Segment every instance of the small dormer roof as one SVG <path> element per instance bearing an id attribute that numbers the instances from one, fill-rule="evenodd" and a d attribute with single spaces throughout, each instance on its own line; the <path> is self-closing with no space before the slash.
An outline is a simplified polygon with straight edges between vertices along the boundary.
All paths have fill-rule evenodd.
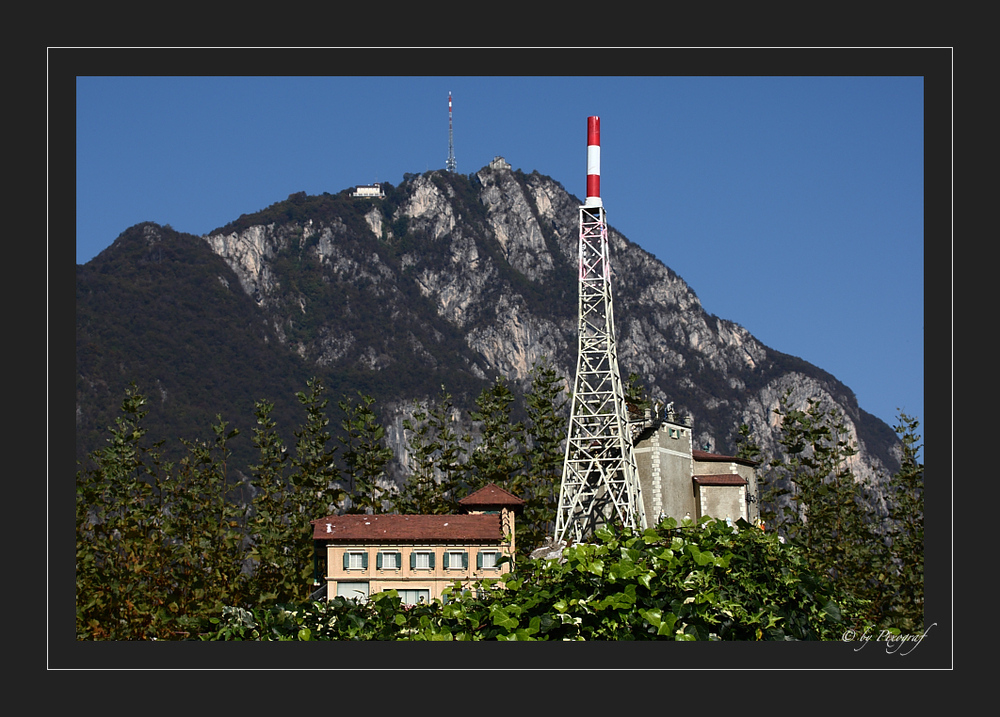
<path id="1" fill-rule="evenodd" d="M 508 507 L 514 509 L 523 508 L 524 501 L 511 493 L 492 483 L 490 483 L 457 502 L 465 509 L 485 508 Z"/>

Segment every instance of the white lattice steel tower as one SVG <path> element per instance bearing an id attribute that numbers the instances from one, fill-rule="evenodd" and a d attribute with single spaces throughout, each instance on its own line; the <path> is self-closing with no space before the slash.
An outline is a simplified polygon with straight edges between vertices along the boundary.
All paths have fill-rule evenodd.
<path id="1" fill-rule="evenodd" d="M 446 164 L 447 171 L 455 172 L 457 167 L 456 160 L 454 154 L 453 138 L 452 119 L 452 96 L 449 91 L 448 110 L 449 108 L 449 152 Z"/>
<path id="2" fill-rule="evenodd" d="M 646 524 L 628 421 L 628 415 L 617 357 L 613 314 L 607 224 L 600 192 L 600 117 L 588 117 L 587 194 L 585 205 L 580 207 L 578 360 L 555 530 L 555 540 L 580 541 L 604 524 L 614 523 L 633 528 L 645 528 Z"/>

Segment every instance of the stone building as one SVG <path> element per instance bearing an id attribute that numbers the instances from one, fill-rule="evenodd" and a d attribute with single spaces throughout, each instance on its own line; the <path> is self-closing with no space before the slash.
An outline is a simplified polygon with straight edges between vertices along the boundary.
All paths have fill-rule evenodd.
<path id="1" fill-rule="evenodd" d="M 647 523 L 652 525 L 669 516 L 680 522 L 687 516 L 696 521 L 704 515 L 734 522 L 741 518 L 754 525 L 759 523 L 759 491 L 755 470 L 756 464 L 752 461 L 695 449 L 692 444 L 692 421 L 682 422 L 669 410 L 659 417 L 647 413 L 641 421 L 633 422 L 634 449 Z"/>
<path id="2" fill-rule="evenodd" d="M 490 169 L 502 169 L 511 170 L 511 165 L 501 156 L 496 156 L 488 165 Z"/>

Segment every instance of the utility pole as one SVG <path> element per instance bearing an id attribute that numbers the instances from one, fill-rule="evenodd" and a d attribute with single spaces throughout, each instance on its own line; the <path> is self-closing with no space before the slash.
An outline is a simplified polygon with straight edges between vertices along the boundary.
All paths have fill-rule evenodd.
<path id="1" fill-rule="evenodd" d="M 614 327 L 607 225 L 605 211 L 600 195 L 600 117 L 588 117 L 587 194 L 585 205 L 580 207 L 578 359 L 555 530 L 555 540 L 582 541 L 602 525 L 615 523 L 632 528 L 646 528 L 646 523 L 632 442 L 628 424 L 628 414 L 618 362 Z"/>

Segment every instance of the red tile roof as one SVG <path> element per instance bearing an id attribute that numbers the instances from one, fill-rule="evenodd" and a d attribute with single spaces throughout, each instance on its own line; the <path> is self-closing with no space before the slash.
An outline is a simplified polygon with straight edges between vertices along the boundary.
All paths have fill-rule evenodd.
<path id="1" fill-rule="evenodd" d="M 707 486 L 736 486 L 747 485 L 748 481 L 744 478 L 736 474 L 719 474 L 717 475 L 700 475 L 694 476 L 694 480 L 697 484 Z"/>
<path id="2" fill-rule="evenodd" d="M 456 515 L 411 515 L 383 514 L 375 515 L 349 514 L 330 516 L 310 522 L 314 525 L 313 539 L 327 541 L 361 541 L 370 542 L 387 541 L 398 542 L 461 541 L 483 541 L 496 542 L 502 539 L 500 516 L 496 514 Z"/>
<path id="3" fill-rule="evenodd" d="M 482 488 L 463 498 L 458 501 L 460 505 L 467 508 L 485 506 L 504 506 L 518 507 L 524 505 L 524 501 L 511 493 L 490 482 Z"/>

